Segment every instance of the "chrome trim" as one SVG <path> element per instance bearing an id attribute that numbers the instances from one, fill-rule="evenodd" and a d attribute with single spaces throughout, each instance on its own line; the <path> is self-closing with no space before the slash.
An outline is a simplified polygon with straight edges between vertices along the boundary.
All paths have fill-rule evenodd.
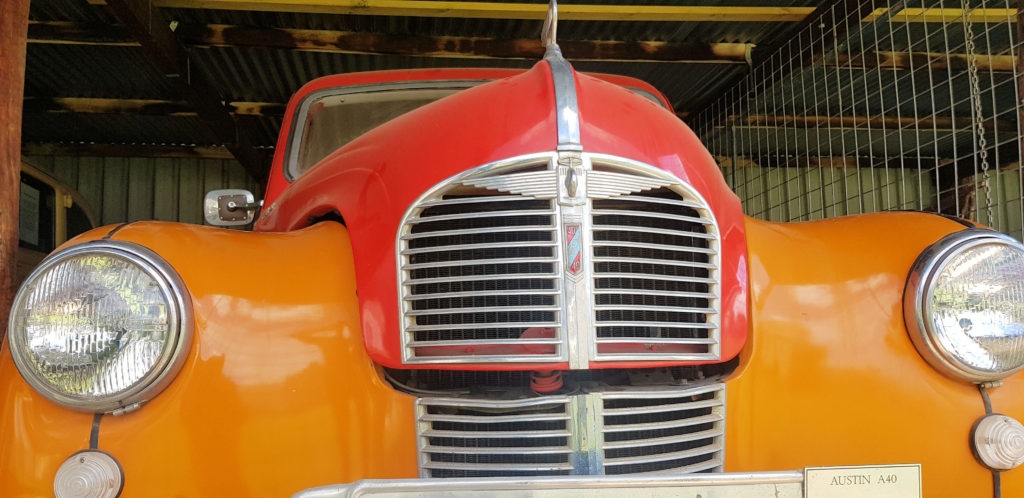
<path id="1" fill-rule="evenodd" d="M 600 475 L 604 473 L 604 434 L 602 430 L 603 425 L 603 401 L 598 393 L 583 395 L 571 396 L 570 411 L 573 417 L 569 425 L 571 429 L 570 444 L 572 448 L 572 462 L 573 474 L 580 475 Z"/>
<path id="2" fill-rule="evenodd" d="M 293 498 L 345 498 L 371 495 L 444 496 L 524 496 L 552 496 L 554 491 L 563 496 L 626 496 L 640 495 L 660 498 L 665 497 L 692 496 L 696 494 L 725 498 L 759 496 L 772 496 L 778 498 L 803 498 L 804 474 L 801 470 L 777 472 L 726 473 L 718 474 L 652 474 L 617 476 L 526 477 L 518 478 L 428 479 L 361 480 L 350 483 L 311 488 L 295 494 Z"/>
<path id="3" fill-rule="evenodd" d="M 671 112 L 671 108 L 669 108 L 661 98 L 653 93 L 645 89 L 635 87 L 625 86 L 622 87 L 654 103 L 663 109 L 667 110 Z"/>
<path id="4" fill-rule="evenodd" d="M 8 325 L 9 349 L 19 372 L 26 382 L 47 399 L 74 410 L 101 413 L 109 413 L 149 401 L 169 385 L 183 366 L 192 342 L 194 319 L 191 298 L 183 281 L 171 265 L 153 251 L 139 244 L 118 240 L 99 240 L 88 242 L 51 254 L 26 279 L 14 300 Z M 14 327 L 14 313 L 20 313 L 26 294 L 27 284 L 52 267 L 68 259 L 86 253 L 103 253 L 126 259 L 146 272 L 158 285 L 168 304 L 168 328 L 172 336 L 154 366 L 135 384 L 122 392 L 86 400 L 64 394 L 52 388 L 46 380 L 40 377 L 22 351 L 23 333 Z"/>
<path id="5" fill-rule="evenodd" d="M 626 390 L 613 387 L 585 388 L 578 394 L 507 400 L 486 399 L 466 397 L 420 398 L 416 401 L 417 446 L 421 477 L 452 477 L 432 474 L 431 469 L 487 471 L 497 473 L 515 470 L 511 465 L 522 465 L 517 469 L 545 473 L 571 471 L 571 475 L 600 475 L 608 473 L 609 467 L 678 460 L 705 454 L 707 461 L 664 469 L 669 472 L 708 470 L 721 471 L 725 445 L 725 383 L 709 383 L 691 387 L 666 387 Z M 534 462 L 472 464 L 433 461 L 432 455 L 448 453 L 475 455 L 536 455 L 566 454 L 566 461 L 543 464 Z M 565 445 L 543 446 L 516 445 L 515 450 L 509 450 L 509 443 L 495 444 L 492 439 L 511 439 L 521 437 L 566 437 Z M 707 424 L 711 426 L 695 432 L 651 437 L 646 431 L 703 426 Z M 490 429 L 483 431 L 473 430 L 473 424 L 513 424 L 521 424 L 506 431 Z M 469 424 L 464 430 L 432 428 L 435 422 Z M 704 445 L 694 448 L 674 448 L 663 446 L 707 439 Z M 430 438 L 477 439 L 473 442 L 460 443 L 431 442 Z M 544 423 L 565 421 L 565 428 L 524 425 L 533 422 Z M 454 414 L 463 409 L 478 411 L 479 415 Z M 442 407 L 441 413 L 428 414 L 428 407 Z M 637 402 L 620 407 L 608 404 L 622 401 Z M 633 454 L 630 448 L 645 448 L 640 455 Z M 645 422 L 643 417 L 654 415 L 656 422 Z M 693 401 L 693 397 L 704 395 L 711 398 Z M 530 409 L 543 410 L 531 414 Z"/>
<path id="6" fill-rule="evenodd" d="M 469 179 L 461 181 L 463 185 L 489 189 L 513 194 L 526 195 L 540 199 L 550 199 L 555 197 L 557 193 L 557 188 L 554 183 L 555 172 L 550 170 L 537 172 L 523 173 L 476 179 Z"/>
<path id="7" fill-rule="evenodd" d="M 921 356 L 937 370 L 948 376 L 976 383 L 998 380 L 1022 369 L 1024 365 L 1011 370 L 997 373 L 981 371 L 960 362 L 941 347 L 936 337 L 937 333 L 930 320 L 925 319 L 932 314 L 928 304 L 928 298 L 933 292 L 937 277 L 948 261 L 965 250 L 987 243 L 1000 243 L 1024 249 L 1020 242 L 1005 234 L 985 229 L 971 228 L 948 234 L 925 249 L 914 263 L 908 276 L 904 292 L 904 320 L 911 339 Z"/>
<path id="8" fill-rule="evenodd" d="M 586 196 L 588 178 L 591 166 L 588 156 L 572 151 L 559 151 L 556 161 L 558 173 L 559 203 L 558 233 L 562 254 L 561 282 L 564 294 L 563 301 L 565 310 L 562 316 L 568 342 L 567 349 L 570 369 L 587 369 L 596 349 L 589 337 L 593 331 L 590 305 L 592 301 L 591 263 L 593 259 L 592 246 L 592 221 L 589 215 L 589 201 Z M 572 258 L 569 241 L 565 240 L 569 225 L 577 227 L 580 232 L 580 253 L 582 268 L 577 274 L 567 270 Z M 577 176 L 576 182 L 569 182 L 570 174 Z M 572 186 L 576 187 L 574 192 L 569 191 Z"/>
<path id="9" fill-rule="evenodd" d="M 544 59 L 548 64 L 552 75 L 555 97 L 558 140 L 557 151 L 581 151 L 579 110 L 576 92 L 574 72 L 572 66 L 563 56 L 557 44 L 557 0 L 551 0 L 548 9 L 542 30 L 542 42 L 546 49 Z"/>
<path id="10" fill-rule="evenodd" d="M 520 156 L 474 168 L 446 180 L 428 190 L 406 210 L 396 242 L 396 261 L 401 311 L 403 362 L 411 363 L 475 363 L 523 361 L 538 362 L 568 362 L 570 369 L 587 369 L 596 361 L 668 360 L 677 361 L 720 359 L 720 245 L 718 224 L 706 201 L 696 190 L 666 171 L 638 162 L 612 156 L 571 151 L 557 151 Z M 466 345 L 555 344 L 555 352 L 511 355 L 468 353 L 449 356 L 418 356 L 412 347 L 429 347 L 432 341 L 414 341 L 410 334 L 417 331 L 469 329 L 555 327 L 556 338 L 491 340 L 437 340 L 436 345 Z M 461 313 L 541 310 L 557 313 L 557 322 L 528 322 L 472 323 L 457 325 L 418 325 L 408 320 L 421 315 L 457 315 Z M 678 222 L 661 228 L 603 223 L 596 231 L 659 234 L 707 241 L 694 245 L 605 240 L 595 242 L 595 216 Z M 413 303 L 429 300 L 506 295 L 556 296 L 556 304 L 540 306 L 477 306 L 434 308 L 412 311 Z M 551 279 L 551 288 L 471 291 L 464 288 L 413 295 L 410 285 L 455 282 L 515 281 L 530 279 Z M 534 247 L 552 249 L 552 254 L 525 258 L 472 255 L 481 259 L 456 259 L 410 263 L 410 256 L 436 252 L 502 248 L 508 247 Z M 439 226 L 437 230 L 411 234 L 412 227 L 426 222 L 471 219 L 482 220 L 496 216 L 531 216 L 551 216 L 545 224 L 473 228 Z M 436 237 L 513 232 L 545 232 L 551 240 L 471 243 L 452 239 L 445 245 L 417 248 L 408 247 L 409 241 Z M 510 202 L 532 199 L 551 200 L 549 208 L 516 209 L 499 205 L 493 211 L 446 214 L 419 219 L 422 209 L 453 206 L 464 210 L 481 201 Z M 659 333 L 643 333 L 636 337 L 596 337 L 597 327 L 645 327 L 663 330 L 707 330 L 697 338 L 661 337 Z M 692 352 L 669 352 L 598 353 L 599 344 L 685 344 L 708 347 Z M 639 304 L 597 304 L 597 297 L 618 294 L 675 298 L 706 300 L 708 304 L 664 305 L 648 300 Z M 597 320 L 597 313 L 606 311 L 688 313 L 705 315 L 698 318 L 646 316 L 644 320 Z M 521 262 L 550 265 L 551 272 L 488 274 L 477 269 L 489 265 Z M 643 256 L 595 257 L 595 249 L 620 248 L 660 251 L 668 255 L 661 259 Z M 449 199 L 441 198 L 450 189 L 465 186 L 515 194 Z M 582 244 L 580 271 L 567 271 L 576 253 L 569 251 L 566 229 L 571 226 L 578 227 Z M 427 275 L 412 281 L 406 277 L 409 270 L 460 268 L 461 277 Z M 628 204 L 637 203 L 638 211 L 623 207 L 594 209 L 594 200 L 614 199 Z M 676 198 L 640 197 L 634 194 L 657 188 L 673 189 Z M 693 284 L 707 287 L 675 291 L 659 290 L 672 283 Z M 657 206 L 693 209 L 697 214 L 667 214 Z M 596 264 L 627 263 L 633 266 L 616 268 L 598 273 Z M 546 168 L 522 173 L 519 168 Z M 679 223 L 702 226 L 697 229 Z"/>
<path id="11" fill-rule="evenodd" d="M 492 81 L 483 79 L 457 79 L 455 80 L 437 80 L 401 81 L 352 85 L 320 89 L 303 96 L 295 111 L 286 141 L 285 157 L 282 167 L 285 178 L 288 182 L 292 182 L 303 174 L 293 170 L 297 162 L 300 145 L 305 127 L 306 117 L 313 102 L 321 97 L 403 90 L 434 89 L 451 89 L 460 90 L 474 87 Z"/>
<path id="12" fill-rule="evenodd" d="M 590 198 L 609 198 L 634 193 L 638 191 L 655 189 L 670 186 L 678 181 L 661 178 L 644 178 L 618 173 L 595 171 L 590 174 L 589 188 L 587 193 Z"/>
<path id="13" fill-rule="evenodd" d="M 430 453 L 451 453 L 450 447 L 437 447 L 431 444 L 430 438 L 494 439 L 549 437 L 565 437 L 568 443 L 572 430 L 557 431 L 553 434 L 538 435 L 536 430 L 518 430 L 507 424 L 516 423 L 564 421 L 568 430 L 571 422 L 570 398 L 566 396 L 548 396 L 540 398 L 501 401 L 481 399 L 445 398 L 417 398 L 415 405 L 419 474 L 421 478 L 430 478 L 432 469 L 467 470 L 529 470 L 538 472 L 568 470 L 572 469 L 569 456 L 564 463 L 532 464 L 499 463 L 485 464 L 432 462 Z M 428 413 L 431 406 L 468 408 L 477 408 L 483 411 L 501 409 L 562 408 L 561 413 L 543 413 L 508 416 L 499 415 L 495 416 L 437 415 Z M 432 428 L 435 421 L 451 422 L 467 424 L 506 424 L 507 431 L 463 431 L 452 429 L 441 431 Z M 574 450 L 568 445 L 561 447 L 548 446 L 548 454 L 564 453 L 568 455 Z M 494 454 L 492 447 L 468 446 L 455 448 L 475 449 L 477 454 Z M 553 452 L 555 447 L 564 451 Z"/>
<path id="14" fill-rule="evenodd" d="M 689 208 L 697 211 L 699 218 L 677 215 L 633 212 L 628 216 L 638 218 L 662 218 L 703 225 L 705 233 L 643 227 L 603 224 L 596 228 L 591 225 L 589 233 L 599 230 L 652 233 L 708 240 L 708 248 L 676 247 L 669 246 L 659 250 L 705 254 L 708 260 L 707 264 L 693 264 L 663 260 L 658 263 L 667 266 L 704 268 L 708 270 L 708 277 L 669 275 L 647 273 L 599 272 L 592 267 L 592 288 L 597 289 L 596 278 L 614 278 L 707 284 L 707 292 L 682 292 L 674 295 L 680 297 L 706 298 L 709 302 L 706 309 L 680 309 L 663 311 L 704 313 L 706 322 L 697 323 L 624 320 L 597 320 L 596 314 L 598 310 L 640 308 L 639 306 L 619 305 L 600 306 L 592 299 L 594 343 L 649 344 L 666 343 L 659 340 L 647 341 L 638 337 L 610 338 L 596 338 L 597 327 L 642 326 L 675 329 L 708 329 L 708 339 L 689 339 L 677 338 L 666 342 L 670 344 L 707 344 L 707 353 L 596 353 L 589 361 L 641 361 L 664 360 L 683 361 L 718 360 L 721 356 L 721 334 L 720 325 L 721 303 L 721 261 L 720 232 L 717 220 L 708 203 L 699 192 L 687 183 L 665 171 L 637 161 L 603 154 L 584 154 L 593 170 L 595 164 L 621 171 L 588 171 L 588 198 L 593 199 L 613 198 L 617 201 L 640 202 Z M 631 194 L 657 188 L 669 188 L 683 200 L 667 199 L 634 198 Z M 591 264 L 602 261 L 593 257 L 595 247 L 617 247 L 618 242 L 592 242 L 588 250 L 591 254 Z M 595 209 L 591 203 L 589 219 L 601 214 L 620 214 L 619 210 Z M 647 295 L 647 290 L 623 289 L 637 295 Z M 637 247 L 635 242 L 625 242 L 621 247 Z M 625 258 L 617 258 L 618 261 L 630 261 Z M 655 290 L 653 295 L 665 295 Z"/>
<path id="15" fill-rule="evenodd" d="M 553 167 L 556 153 L 545 152 L 519 156 L 491 163 L 465 171 L 439 183 L 424 193 L 410 205 L 402 219 L 396 243 L 396 266 L 400 312 L 402 359 L 407 364 L 436 363 L 476 363 L 513 362 L 550 363 L 567 361 L 565 331 L 562 318 L 565 312 L 562 303 L 562 264 L 557 205 L 554 200 L 557 194 L 556 176 Z M 526 292 L 495 293 L 491 295 L 542 295 L 555 297 L 555 304 L 544 309 L 555 314 L 556 322 L 531 321 L 527 322 L 469 323 L 457 325 L 417 325 L 409 319 L 424 312 L 413 311 L 411 303 L 430 298 L 445 299 L 440 294 L 411 295 L 410 285 L 454 282 L 511 281 L 528 279 L 550 280 L 552 288 Z M 441 251 L 509 247 L 513 245 L 493 243 L 440 245 L 423 251 L 406 247 L 410 240 L 449 236 L 507 232 L 545 232 L 551 234 L 552 240 L 523 245 L 530 247 L 552 248 L 552 256 L 532 258 L 528 262 L 552 265 L 552 273 L 524 273 L 486 274 L 457 277 L 447 276 L 407 280 L 407 270 L 424 267 L 408 263 L 410 255 Z M 550 225 L 509 226 L 437 231 L 415 234 L 409 233 L 421 210 L 433 207 L 471 204 L 477 202 L 522 201 L 532 198 L 551 201 L 550 208 L 530 211 L 523 214 L 551 216 Z M 485 340 L 475 339 L 437 341 L 414 341 L 413 332 L 450 330 L 456 328 L 464 330 L 530 328 L 555 328 L 555 338 Z M 555 353 L 509 355 L 493 354 L 472 354 L 441 356 L 417 355 L 415 347 L 518 345 L 554 345 Z M 442 195 L 454 186 L 459 185 L 517 194 L 476 199 L 440 199 Z M 441 266 L 464 267 L 488 264 L 488 260 L 470 260 L 441 261 Z M 449 308 L 442 310 L 425 310 L 430 314 L 456 315 L 462 312 L 460 308 Z M 516 168 L 545 167 L 540 171 L 515 173 Z M 540 307 L 518 308 L 509 311 L 535 311 Z M 465 312 L 497 310 L 474 307 Z M 470 293 L 467 297 L 481 296 L 486 294 Z M 444 215 L 455 220 L 460 217 Z"/>
<path id="16" fill-rule="evenodd" d="M 557 149 L 561 151 L 583 151 L 580 136 L 580 121 L 575 82 L 574 72 L 570 63 L 563 58 L 558 47 L 554 46 L 549 48 L 543 60 L 548 62 L 552 76 L 555 94 L 556 114 L 556 119 L 558 134 L 558 144 Z"/>

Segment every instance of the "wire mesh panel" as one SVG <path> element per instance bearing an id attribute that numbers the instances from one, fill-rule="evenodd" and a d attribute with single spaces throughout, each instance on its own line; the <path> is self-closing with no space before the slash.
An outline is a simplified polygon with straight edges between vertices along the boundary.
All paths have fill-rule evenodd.
<path id="1" fill-rule="evenodd" d="M 748 215 L 776 221 L 798 221 L 888 210 L 913 209 L 953 215 L 977 221 L 1019 238 L 1024 234 L 1021 163 L 1021 41 L 1017 0 L 947 0 L 883 1 L 840 0 L 822 9 L 820 19 L 809 24 L 739 82 L 689 121 L 721 165 L 727 181 L 738 194 Z"/>

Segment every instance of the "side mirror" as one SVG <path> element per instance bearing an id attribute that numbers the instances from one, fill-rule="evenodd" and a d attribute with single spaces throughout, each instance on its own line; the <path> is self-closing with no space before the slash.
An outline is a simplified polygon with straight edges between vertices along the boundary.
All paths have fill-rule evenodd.
<path id="1" fill-rule="evenodd" d="M 262 205 L 262 201 L 256 202 L 252 193 L 246 190 L 238 189 L 222 189 L 210 191 L 206 194 L 204 202 L 204 212 L 206 223 L 217 226 L 234 226 L 247 225 L 254 220 L 256 212 Z"/>

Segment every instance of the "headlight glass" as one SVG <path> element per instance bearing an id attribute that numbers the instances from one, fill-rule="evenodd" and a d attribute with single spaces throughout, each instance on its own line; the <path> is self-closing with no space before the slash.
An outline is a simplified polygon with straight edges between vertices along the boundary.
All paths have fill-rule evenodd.
<path id="1" fill-rule="evenodd" d="M 908 286 L 907 317 L 912 339 L 920 352 L 932 365 L 948 375 L 977 382 L 1000 379 L 1024 367 L 1024 247 L 1011 237 L 985 230 L 967 230 L 949 235 L 926 250 L 918 260 L 908 282 Z"/>
<path id="2" fill-rule="evenodd" d="M 23 377 L 44 396 L 71 408 L 90 411 L 110 411 L 149 399 L 165 387 L 181 364 L 191 336 L 189 301 L 179 278 L 161 258 L 141 246 L 119 241 L 105 241 L 83 244 L 51 256 L 26 281 L 15 300 L 9 327 L 12 354 Z"/>

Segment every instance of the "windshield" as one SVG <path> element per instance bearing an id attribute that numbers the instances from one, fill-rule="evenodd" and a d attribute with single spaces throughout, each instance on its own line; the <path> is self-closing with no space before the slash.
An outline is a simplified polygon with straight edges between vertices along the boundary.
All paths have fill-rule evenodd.
<path id="1" fill-rule="evenodd" d="M 484 83 L 488 80 L 430 80 L 395 82 L 324 89 L 310 94 L 304 98 L 297 112 L 290 139 L 285 172 L 289 180 L 296 179 L 330 154 L 363 134 L 393 119 L 427 104 L 470 87 Z M 625 87 L 630 90 L 664 107 L 664 103 L 650 92 L 639 88 Z"/>
<path id="2" fill-rule="evenodd" d="M 364 87 L 351 87 L 330 89 L 311 94 L 302 103 L 294 126 L 287 171 L 292 179 L 296 178 L 333 152 L 363 134 L 399 116 L 483 81 L 427 81 L 383 84 Z"/>

